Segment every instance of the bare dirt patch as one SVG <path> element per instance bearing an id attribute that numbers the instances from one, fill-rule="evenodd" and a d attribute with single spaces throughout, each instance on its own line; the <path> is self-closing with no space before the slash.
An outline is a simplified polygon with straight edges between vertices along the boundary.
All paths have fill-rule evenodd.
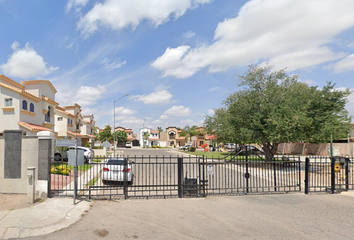
<path id="1" fill-rule="evenodd" d="M 0 211 L 8 211 L 18 209 L 25 208 L 33 206 L 33 204 L 31 204 L 27 203 L 27 195 L 25 194 L 6 194 L 0 193 Z"/>

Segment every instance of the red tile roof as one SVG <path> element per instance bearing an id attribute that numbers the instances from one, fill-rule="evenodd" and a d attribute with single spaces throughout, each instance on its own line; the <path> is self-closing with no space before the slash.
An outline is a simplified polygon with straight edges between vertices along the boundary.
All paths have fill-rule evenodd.
<path id="1" fill-rule="evenodd" d="M 19 121 L 18 124 L 19 125 L 29 130 L 34 132 L 45 131 L 49 131 L 54 133 L 54 130 L 44 127 L 40 125 L 28 123 L 27 122 Z"/>

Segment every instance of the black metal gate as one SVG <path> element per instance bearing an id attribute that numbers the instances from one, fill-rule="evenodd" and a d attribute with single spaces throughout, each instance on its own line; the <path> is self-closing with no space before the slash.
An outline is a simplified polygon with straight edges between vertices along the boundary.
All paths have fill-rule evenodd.
<path id="1" fill-rule="evenodd" d="M 260 194 L 281 192 L 297 192 L 301 191 L 300 181 L 301 183 L 300 163 L 299 159 L 285 159 L 276 158 L 272 161 L 264 161 L 260 159 L 242 158 L 229 160 L 221 159 L 210 159 L 203 157 L 189 155 L 189 157 L 160 156 L 126 156 L 127 160 L 120 170 L 123 177 L 110 181 L 104 180 L 103 174 L 108 171 L 107 163 L 108 159 L 91 159 L 89 163 L 78 167 L 77 190 L 77 196 L 83 196 L 91 198 L 103 198 L 107 199 L 118 198 L 144 198 L 193 197 L 202 197 L 213 195 Z M 49 196 L 74 196 L 74 182 L 73 166 L 69 166 L 66 162 L 51 160 L 51 176 Z"/>
<path id="2" fill-rule="evenodd" d="M 312 157 L 306 158 L 305 165 L 305 193 L 307 194 L 311 192 L 325 192 L 332 193 L 350 190 L 354 188 L 353 164 L 349 157 L 338 156 L 331 158 L 327 156 L 320 157 L 318 156 L 316 157 Z"/>

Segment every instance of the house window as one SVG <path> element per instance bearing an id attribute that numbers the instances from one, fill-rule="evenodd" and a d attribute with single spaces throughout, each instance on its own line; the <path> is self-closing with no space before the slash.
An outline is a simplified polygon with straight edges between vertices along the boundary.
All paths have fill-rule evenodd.
<path id="1" fill-rule="evenodd" d="M 70 119 L 70 123 L 72 126 L 72 119 Z"/>
<path id="2" fill-rule="evenodd" d="M 57 120 L 59 121 L 63 121 L 63 117 L 58 117 Z"/>
<path id="3" fill-rule="evenodd" d="M 12 107 L 13 105 L 12 101 L 13 102 L 12 100 L 14 99 L 10 98 L 5 98 L 5 107 Z"/>
<path id="4" fill-rule="evenodd" d="M 68 117 L 68 124 L 70 124 L 70 119 Z"/>
<path id="5" fill-rule="evenodd" d="M 80 129 L 80 125 L 79 122 L 76 126 L 76 130 L 79 130 Z"/>
<path id="6" fill-rule="evenodd" d="M 45 122 L 50 122 L 51 109 L 52 108 L 48 107 L 48 111 L 45 115 Z"/>
<path id="7" fill-rule="evenodd" d="M 22 108 L 23 110 L 27 110 L 27 102 L 28 101 L 24 100 L 22 102 Z"/>
<path id="8" fill-rule="evenodd" d="M 30 103 L 30 112 L 34 112 L 34 104 L 32 103 Z"/>

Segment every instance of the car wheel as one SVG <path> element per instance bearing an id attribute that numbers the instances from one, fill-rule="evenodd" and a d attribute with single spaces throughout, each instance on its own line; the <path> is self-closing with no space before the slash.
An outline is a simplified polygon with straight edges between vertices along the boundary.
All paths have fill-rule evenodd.
<path id="1" fill-rule="evenodd" d="M 57 153 L 55 154 L 54 155 L 54 160 L 56 161 L 60 161 L 61 159 L 61 154 Z"/>
<path id="2" fill-rule="evenodd" d="M 107 180 L 102 180 L 103 185 L 104 184 L 107 184 L 108 183 Z"/>
<path id="3" fill-rule="evenodd" d="M 84 157 L 84 163 L 87 164 L 89 163 L 89 161 L 87 157 Z"/>

